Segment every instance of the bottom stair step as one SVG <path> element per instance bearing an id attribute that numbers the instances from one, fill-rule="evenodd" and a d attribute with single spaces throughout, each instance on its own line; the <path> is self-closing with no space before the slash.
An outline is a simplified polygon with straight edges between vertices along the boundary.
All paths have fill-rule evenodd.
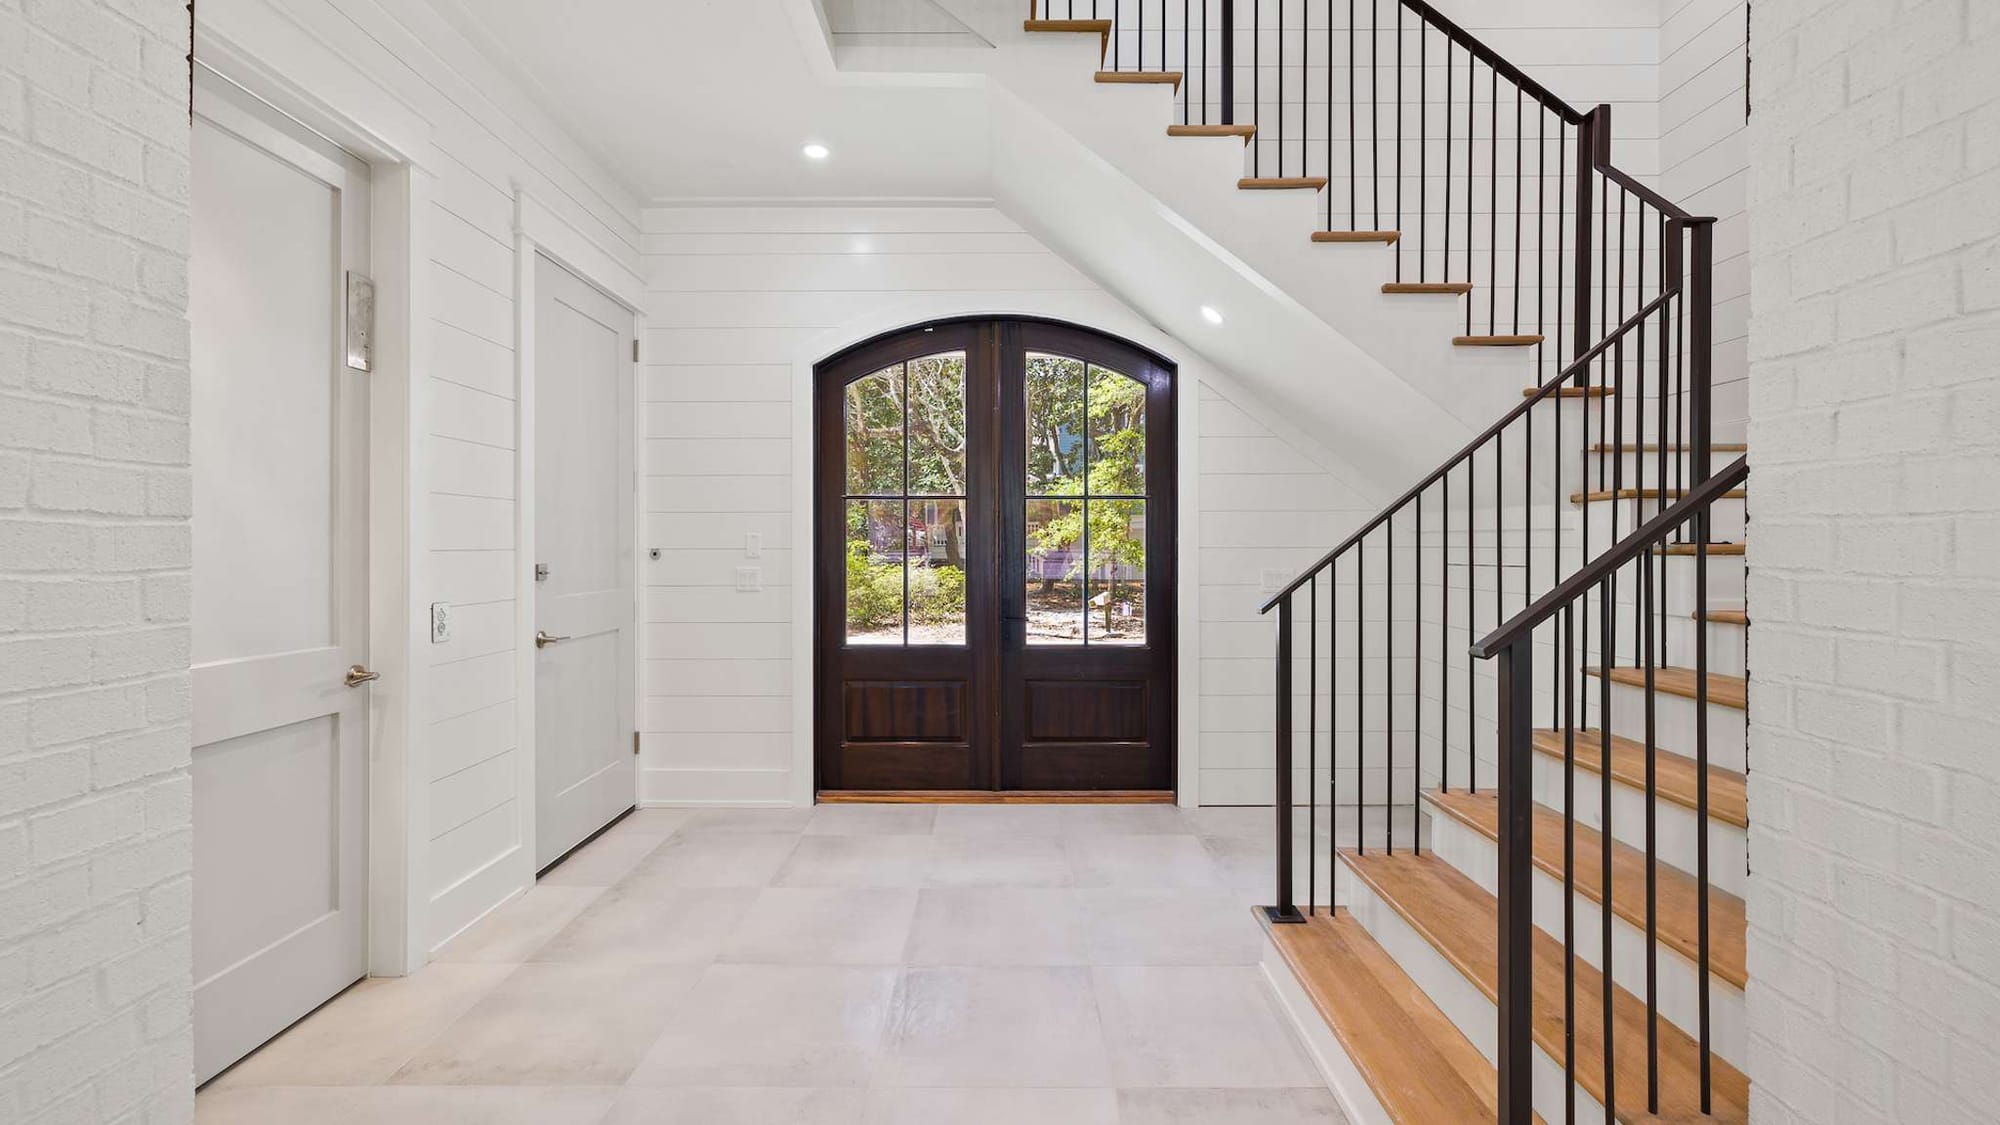
<path id="1" fill-rule="evenodd" d="M 1274 943 L 1317 1010 L 1392 1120 L 1412 1123 L 1493 1121 L 1497 1114 L 1497 1076 L 1493 1067 L 1350 914 L 1315 912 L 1301 925 L 1267 925 Z"/>
<path id="2" fill-rule="evenodd" d="M 1497 901 L 1466 876 L 1432 854 L 1340 852 L 1345 866 L 1490 1001 L 1497 1003 Z M 1719 1057 L 1712 1057 L 1712 1108 L 1706 1117 L 1699 1110 L 1699 1046 L 1685 1033 L 1662 1018 L 1658 1024 L 1660 1105 L 1653 1116 L 1647 1103 L 1648 1058 L 1646 1009 L 1642 1000 L 1614 985 L 1611 992 L 1616 1120 L 1631 1123 L 1653 1120 L 1747 1122 L 1749 1086 L 1746 1076 Z M 1601 1102 L 1606 1102 L 1605 981 L 1597 970 L 1579 960 L 1574 963 L 1575 1075 L 1578 1088 Z M 1568 1027 L 1565 1006 L 1565 950 L 1554 938 L 1538 930 L 1533 934 L 1533 1037 L 1544 1055 L 1562 1064 Z"/>

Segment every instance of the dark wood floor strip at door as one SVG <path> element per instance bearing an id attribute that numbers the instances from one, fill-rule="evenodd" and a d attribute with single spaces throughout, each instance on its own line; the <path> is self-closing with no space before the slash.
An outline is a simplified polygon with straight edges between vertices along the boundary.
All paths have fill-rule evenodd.
<path id="1" fill-rule="evenodd" d="M 1171 790 L 1091 790 L 1009 791 L 987 790 L 934 791 L 912 790 L 862 790 L 824 791 L 817 793 L 817 802 L 825 804 L 861 803 L 920 804 L 1173 804 L 1177 798 Z"/>

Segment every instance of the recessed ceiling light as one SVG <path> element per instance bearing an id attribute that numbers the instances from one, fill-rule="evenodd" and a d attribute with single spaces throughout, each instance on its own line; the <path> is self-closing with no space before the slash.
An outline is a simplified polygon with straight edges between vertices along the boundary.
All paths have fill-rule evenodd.
<path id="1" fill-rule="evenodd" d="M 830 150 L 826 145 L 816 142 L 809 142 L 802 147 L 802 153 L 808 160 L 819 161 L 827 159 L 830 154 Z"/>
<path id="2" fill-rule="evenodd" d="M 1219 311 L 1210 306 L 1201 306 L 1200 311 L 1203 318 L 1213 325 L 1219 325 L 1223 323 L 1223 316 Z"/>

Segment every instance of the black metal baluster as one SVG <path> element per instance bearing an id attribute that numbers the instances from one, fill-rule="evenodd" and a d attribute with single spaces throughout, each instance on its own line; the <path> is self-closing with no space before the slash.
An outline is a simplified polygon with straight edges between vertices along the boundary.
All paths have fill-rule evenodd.
<path id="1" fill-rule="evenodd" d="M 1355 657 L 1355 742 L 1356 758 L 1355 803 L 1356 855 L 1365 855 L 1365 713 L 1366 630 L 1365 625 L 1365 568 L 1366 542 L 1365 537 L 1355 546 L 1356 580 L 1355 584 L 1356 636 Z"/>
<path id="2" fill-rule="evenodd" d="M 1444 44 L 1445 94 L 1443 110 L 1444 126 L 1444 152 L 1445 162 L 1443 192 L 1443 232 L 1440 280 L 1449 282 L 1453 223 L 1452 216 L 1453 184 L 1453 137 L 1454 115 L 1452 108 L 1454 81 L 1452 66 L 1452 42 L 1448 37 Z"/>
<path id="3" fill-rule="evenodd" d="M 1441 665 L 1439 681 L 1440 701 L 1440 766 L 1439 793 L 1449 792 L 1449 730 L 1450 648 L 1449 631 L 1450 625 L 1449 530 L 1451 513 L 1450 498 L 1450 469 L 1442 474 L 1441 519 L 1443 526 L 1440 537 L 1440 585 L 1441 603 L 1439 647 Z"/>
<path id="4" fill-rule="evenodd" d="M 1306 913 L 1309 917 L 1316 912 L 1317 871 L 1317 753 L 1318 685 L 1317 594 L 1320 576 L 1315 572 L 1309 584 L 1309 645 L 1307 689 L 1308 715 L 1308 737 L 1307 741 L 1308 773 L 1307 785 L 1308 831 L 1306 848 L 1308 873 L 1307 888 L 1308 905 Z"/>
<path id="5" fill-rule="evenodd" d="M 1427 23 L 1419 20 L 1417 32 L 1419 51 L 1419 103 L 1420 107 L 1418 135 L 1419 169 L 1418 233 L 1417 237 L 1418 257 L 1418 281 L 1423 282 L 1429 281 L 1428 260 L 1428 151 L 1430 136 L 1428 129 L 1428 106 Z"/>
<path id="6" fill-rule="evenodd" d="M 1394 644 L 1395 594 L 1395 521 L 1393 509 L 1385 524 L 1385 603 L 1384 634 L 1385 704 L 1384 709 L 1385 731 L 1385 853 L 1394 853 L 1393 813 L 1396 805 L 1394 791 L 1395 747 L 1395 669 Z"/>
<path id="7" fill-rule="evenodd" d="M 1220 71 L 1221 87 L 1218 114 L 1221 124 L 1235 124 L 1235 33 L 1236 29 L 1235 0 L 1221 0 L 1220 17 Z M 1255 158 L 1255 147 L 1253 143 L 1252 148 L 1253 163 Z M 1256 121 L 1253 108 L 1252 125 Z M 1207 0 L 1203 0 L 1205 13 Z"/>
<path id="8" fill-rule="evenodd" d="M 1296 923 L 1305 921 L 1296 908 L 1294 896 L 1294 857 L 1292 789 L 1293 779 L 1292 681 L 1293 677 L 1293 598 L 1289 592 L 1280 600 L 1276 642 L 1275 789 L 1276 853 L 1276 897 L 1272 906 L 1264 909 L 1271 923 Z"/>
<path id="9" fill-rule="evenodd" d="M 1498 208 L 1499 198 L 1498 153 L 1500 148 L 1498 132 L 1499 75 L 1497 68 L 1491 68 L 1489 112 L 1489 311 L 1488 329 L 1490 334 L 1498 335 L 1497 303 L 1498 287 Z"/>
<path id="10" fill-rule="evenodd" d="M 1635 637 L 1643 651 L 1645 694 L 1645 768 L 1644 787 L 1646 806 L 1644 829 L 1646 865 L 1646 977 L 1648 1113 L 1659 1113 L 1659 1052 L 1657 890 L 1657 767 L 1656 668 L 1653 655 L 1654 593 L 1657 560 L 1662 559 L 1657 546 L 1640 558 L 1641 587 L 1636 608 L 1639 619 Z"/>
<path id="11" fill-rule="evenodd" d="M 1476 56 L 1468 47 L 1467 110 L 1466 124 L 1467 164 L 1465 248 L 1466 260 L 1465 280 L 1469 283 L 1474 280 L 1474 255 L 1476 136 Z M 1473 336 L 1473 299 L 1469 295 L 1465 303 L 1465 335 Z"/>
<path id="12" fill-rule="evenodd" d="M 1285 148 L 1284 144 L 1285 126 L 1285 41 L 1284 36 L 1286 0 L 1277 0 L 1276 43 L 1277 125 L 1275 132 L 1275 144 L 1277 159 L 1277 176 L 1282 178 L 1285 174 Z"/>
<path id="13" fill-rule="evenodd" d="M 1521 232 L 1522 228 L 1523 194 L 1525 178 L 1523 162 L 1521 158 L 1524 133 L 1522 122 L 1523 94 L 1517 85 L 1516 94 L 1514 184 L 1515 188 L 1513 246 L 1513 333 L 1520 336 L 1520 297 L 1522 274 Z"/>
<path id="14" fill-rule="evenodd" d="M 1475 504 L 1476 484 L 1476 448 L 1466 459 L 1466 506 L 1467 528 L 1466 563 L 1468 592 L 1466 615 L 1466 630 L 1468 647 L 1477 640 L 1477 602 L 1475 549 L 1477 524 Z M 1467 793 L 1478 793 L 1476 753 L 1476 669 L 1468 658 L 1466 688 L 1468 784 Z"/>
<path id="15" fill-rule="evenodd" d="M 1616 1089 L 1614 995 L 1616 991 L 1613 958 L 1612 818 L 1611 671 L 1615 646 L 1615 588 L 1612 575 L 1607 575 L 1600 587 L 1600 660 L 1603 664 L 1600 685 L 1600 853 L 1601 988 L 1604 1103 L 1607 1121 L 1616 1117 Z"/>
<path id="16" fill-rule="evenodd" d="M 1337 910 L 1338 861 L 1339 767 L 1338 737 L 1339 725 L 1338 703 L 1339 679 L 1338 655 L 1339 639 L 1337 591 L 1338 557 L 1325 565 L 1329 589 L 1329 665 L 1328 688 L 1329 712 L 1329 769 L 1328 773 L 1329 823 L 1328 851 L 1329 889 L 1329 914 Z"/>
<path id="17" fill-rule="evenodd" d="M 1421 493 L 1415 501 L 1416 532 L 1413 553 L 1416 572 L 1413 623 L 1414 640 L 1413 741 L 1412 826 L 1412 853 L 1421 855 L 1420 797 L 1423 786 L 1421 776 L 1423 757 L 1422 751 L 1424 659 L 1422 614 L 1424 609 L 1424 526 L 1423 503 Z"/>
<path id="18" fill-rule="evenodd" d="M 1373 205 L 1373 230 L 1382 230 L 1380 147 L 1379 35 L 1380 31 L 1379 0 L 1369 0 L 1371 20 L 1371 31 L 1369 43 L 1370 59 L 1370 165 Z"/>
<path id="19" fill-rule="evenodd" d="M 1564 865 L 1563 946 L 1565 954 L 1565 1036 L 1564 1073 L 1565 1123 L 1574 1125 L 1576 1117 L 1576 1076 L 1575 1065 L 1576 1031 L 1575 974 L 1576 968 L 1575 893 L 1575 860 L 1576 686 L 1574 601 L 1563 607 L 1563 685 L 1561 693 L 1564 711 L 1560 723 L 1564 736 L 1563 780 L 1565 833 L 1564 838 Z"/>
<path id="20" fill-rule="evenodd" d="M 1358 187 L 1359 175 L 1358 152 L 1358 121 L 1356 97 L 1356 74 L 1358 62 L 1354 0 L 1348 0 L 1348 122 L 1349 173 L 1350 187 L 1350 230 L 1359 230 L 1358 215 Z"/>
<path id="21" fill-rule="evenodd" d="M 1252 106 L 1253 122 L 1258 128 L 1252 148 L 1252 177 L 1261 176 L 1261 152 L 1264 144 L 1261 93 L 1261 0 L 1251 0 L 1253 56 L 1252 67 L 1252 79 L 1253 93 Z"/>
<path id="22" fill-rule="evenodd" d="M 1404 226 L 1403 203 L 1403 190 L 1405 174 L 1403 149 L 1404 105 L 1404 73 L 1403 42 L 1404 36 L 1403 7 L 1399 2 L 1396 9 L 1396 49 L 1395 54 L 1396 70 L 1395 189 L 1395 229 L 1400 232 Z M 1403 280 L 1403 250 L 1399 247 L 1396 255 L 1395 280 Z"/>

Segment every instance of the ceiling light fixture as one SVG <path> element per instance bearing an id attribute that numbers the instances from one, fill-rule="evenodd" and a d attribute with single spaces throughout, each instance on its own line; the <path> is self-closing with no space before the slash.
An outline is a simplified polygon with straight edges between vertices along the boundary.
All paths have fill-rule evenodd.
<path id="1" fill-rule="evenodd" d="M 1204 305 L 1200 308 L 1200 312 L 1203 318 L 1213 325 L 1221 325 L 1223 322 L 1223 317 L 1221 313 L 1213 307 Z"/>
<path id="2" fill-rule="evenodd" d="M 809 142 L 802 147 L 802 153 L 807 159 L 815 161 L 822 161 L 828 158 L 831 150 L 825 145 L 817 142 Z"/>

